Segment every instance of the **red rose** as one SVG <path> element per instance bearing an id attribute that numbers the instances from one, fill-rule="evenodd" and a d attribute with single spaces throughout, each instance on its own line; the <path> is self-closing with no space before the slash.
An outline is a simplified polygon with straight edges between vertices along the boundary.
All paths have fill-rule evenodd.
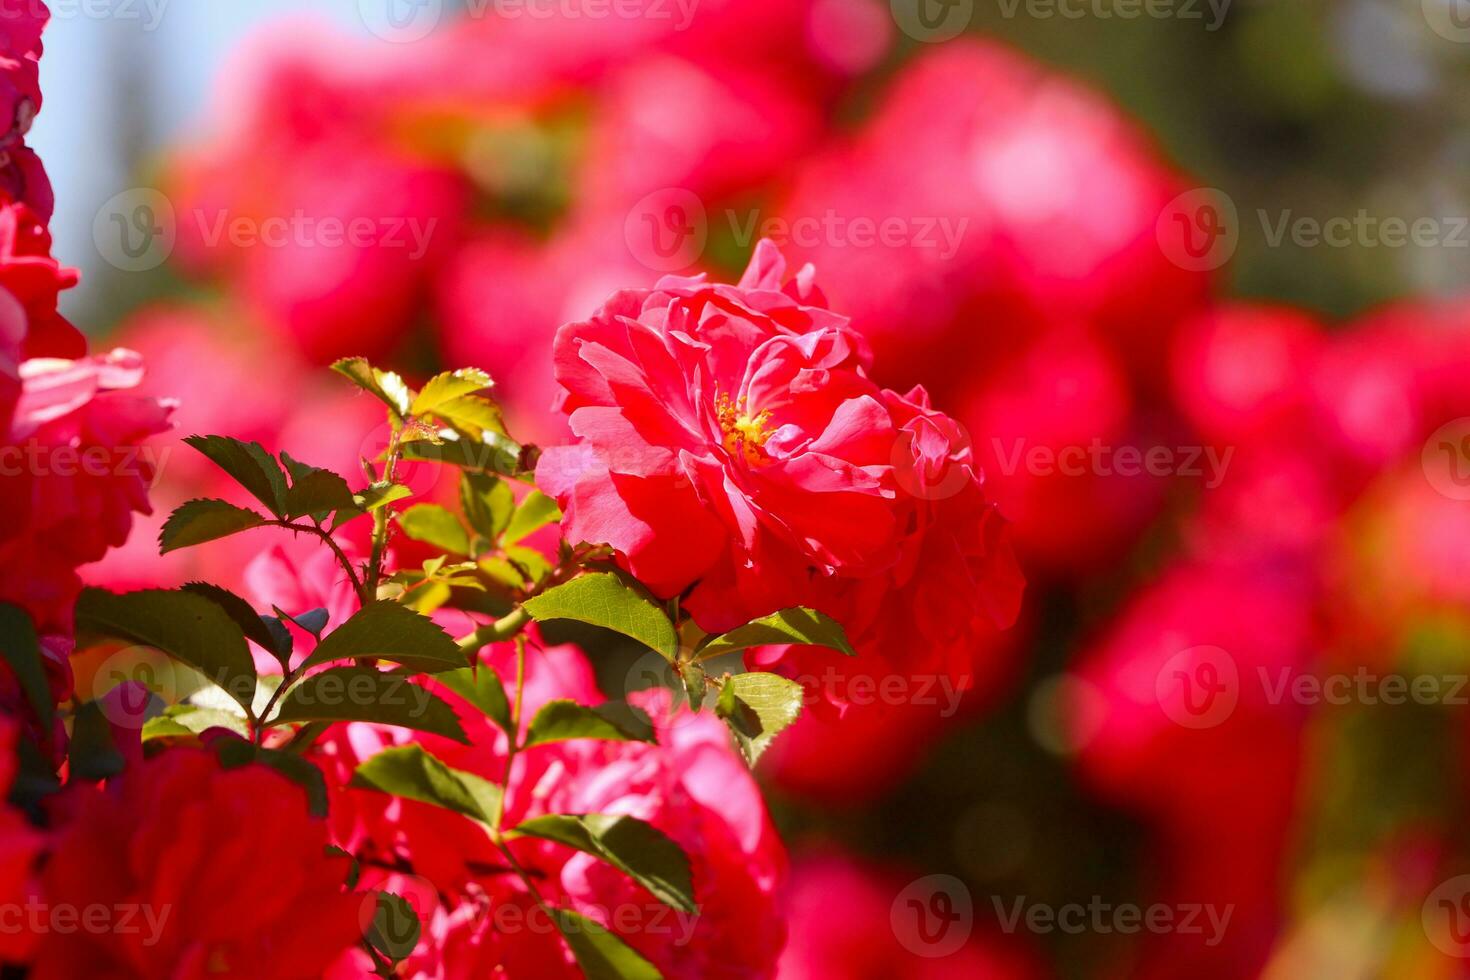
<path id="1" fill-rule="evenodd" d="M 361 936 L 359 913 L 363 898 L 344 890 L 348 859 L 326 855 L 327 825 L 308 816 L 304 791 L 274 771 L 258 765 L 225 771 L 209 751 L 177 748 L 142 764 L 85 803 L 75 821 L 64 833 L 44 872 L 44 898 L 49 907 L 133 909 L 128 928 L 51 930 L 42 935 L 33 975 L 41 979 L 79 976 L 313 978 Z"/>
<path id="2" fill-rule="evenodd" d="M 719 630 L 791 605 L 814 604 L 840 617 L 860 611 L 859 595 L 872 588 L 927 590 L 935 566 L 964 579 L 965 600 L 951 605 L 929 591 L 929 598 L 959 618 L 925 624 L 939 631 L 963 630 L 977 609 L 1004 623 L 1014 618 L 1020 582 L 1004 542 L 1001 521 L 985 501 L 970 450 L 952 421 L 931 409 L 921 389 L 902 397 L 871 382 L 867 348 L 842 317 L 825 308 L 809 266 L 783 286 L 784 261 L 772 243 L 762 242 L 738 286 L 670 277 L 650 291 L 619 292 L 591 321 L 563 326 L 555 343 L 555 365 L 576 444 L 547 450 L 537 471 L 538 483 L 562 505 L 568 537 L 612 545 L 624 567 L 663 597 L 691 590 L 686 605 L 702 627 Z M 872 611 L 864 608 L 859 628 L 871 626 Z M 939 510 L 953 511 L 953 520 L 938 520 Z"/>

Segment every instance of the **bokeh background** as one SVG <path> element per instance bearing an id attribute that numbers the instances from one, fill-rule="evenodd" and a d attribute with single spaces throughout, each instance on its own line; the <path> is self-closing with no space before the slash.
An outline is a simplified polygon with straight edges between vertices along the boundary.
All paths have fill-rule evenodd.
<path id="1" fill-rule="evenodd" d="M 149 358 L 152 392 L 181 398 L 181 431 L 229 432 L 340 470 L 382 438 L 373 413 L 320 370 L 336 356 L 365 353 L 415 376 L 472 363 L 494 372 L 519 433 L 555 441 L 548 342 L 556 326 L 668 271 L 737 275 L 764 226 L 873 340 L 885 382 L 924 385 L 968 427 L 994 493 L 1013 522 L 1031 584 L 1022 624 L 977 654 L 972 690 L 956 701 L 922 676 L 837 720 L 807 717 L 763 761 L 762 775 L 796 867 L 785 977 L 1450 977 L 1470 959 L 1470 858 L 1465 830 L 1470 619 L 1470 7 L 1461 0 L 892 0 L 501 0 L 255 0 L 249 5 L 156 0 L 57 1 L 42 76 L 49 105 L 31 136 L 57 184 L 56 253 L 85 274 L 64 311 Z M 210 493 L 211 475 L 179 454 L 164 465 L 154 520 L 89 576 L 113 587 L 238 577 L 250 554 L 153 555 L 158 522 L 180 500 Z M 361 242 L 331 239 L 332 221 L 365 228 Z M 608 686 L 627 683 L 637 664 L 606 665 Z"/>

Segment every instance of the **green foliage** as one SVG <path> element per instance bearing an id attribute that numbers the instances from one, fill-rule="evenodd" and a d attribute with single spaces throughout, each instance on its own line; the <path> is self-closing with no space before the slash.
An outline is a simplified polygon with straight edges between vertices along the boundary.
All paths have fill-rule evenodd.
<path id="1" fill-rule="evenodd" d="M 516 506 L 513 492 L 509 486 L 497 477 L 465 471 L 461 476 L 460 489 L 460 498 L 465 517 L 474 531 L 491 543 L 499 540 L 512 519 Z"/>
<path id="2" fill-rule="evenodd" d="M 615 631 L 643 643 L 672 661 L 678 656 L 679 642 L 673 624 L 662 607 L 614 573 L 605 572 L 581 576 L 524 602 L 524 608 L 539 622 L 562 619 L 578 621 Z"/>
<path id="3" fill-rule="evenodd" d="M 757 646 L 783 644 L 815 645 L 829 648 L 850 656 L 857 656 L 839 623 L 824 614 L 807 608 L 791 608 L 753 621 L 732 631 L 710 638 L 698 651 L 698 659 L 703 660 Z"/>
<path id="4" fill-rule="evenodd" d="M 316 721 L 360 721 L 400 727 L 436 734 L 465 744 L 469 742 L 458 717 L 450 705 L 426 689 L 413 683 L 403 674 L 383 672 L 370 667 L 350 666 L 329 669 L 305 678 L 292 687 L 280 704 L 276 715 L 266 722 L 271 725 Z"/>
<path id="5" fill-rule="evenodd" d="M 34 709 L 43 728 L 50 728 L 54 709 L 40 645 L 34 626 L 25 611 L 13 605 L 0 603 L 0 655 L 13 672 L 24 694 Z"/>
<path id="6" fill-rule="evenodd" d="M 487 666 L 482 665 L 476 668 L 464 668 L 437 674 L 435 680 L 456 693 L 482 712 L 504 731 L 513 735 L 512 728 L 511 711 L 505 690 L 497 674 Z"/>
<path id="7" fill-rule="evenodd" d="M 486 826 L 490 825 L 499 806 L 500 788 L 471 773 L 451 768 L 415 744 L 386 750 L 360 764 L 354 772 L 350 786 L 369 789 L 439 807 L 461 814 Z"/>
<path id="8" fill-rule="evenodd" d="M 332 365 L 331 369 L 347 378 L 385 404 L 396 419 L 401 420 L 408 416 L 412 397 L 410 390 L 398 374 L 374 369 L 364 357 L 341 359 Z"/>
<path id="9" fill-rule="evenodd" d="M 173 551 L 219 539 L 267 524 L 267 518 L 250 509 L 238 507 L 225 501 L 216 499 L 195 499 L 187 502 L 174 510 L 163 526 L 159 539 L 160 554 L 167 554 Z"/>
<path id="10" fill-rule="evenodd" d="M 696 909 L 689 860 L 677 843 L 661 831 L 644 821 L 628 816 L 591 814 L 587 815 L 548 815 L 528 820 L 517 827 L 507 836 L 527 836 L 557 842 L 600 858 L 635 880 L 661 901 L 678 910 L 693 913 Z"/>
<path id="11" fill-rule="evenodd" d="M 493 386 L 494 382 L 486 372 L 471 367 L 440 374 L 431 379 L 413 401 L 410 412 L 416 416 L 442 412 L 451 407 L 459 400 Z"/>
<path id="12" fill-rule="evenodd" d="M 504 531 L 502 543 L 507 546 L 516 544 L 533 533 L 549 524 L 560 520 L 562 515 L 555 501 L 543 494 L 538 490 L 532 490 L 517 508 Z"/>
<path id="13" fill-rule="evenodd" d="M 662 975 L 655 967 L 615 935 L 586 917 L 570 910 L 554 908 L 549 911 L 588 980 L 663 980 Z"/>
<path id="14" fill-rule="evenodd" d="M 634 741 L 655 742 L 655 737 L 651 725 L 642 714 L 632 707 L 608 705 L 589 707 L 567 700 L 556 700 L 544 704 L 531 721 L 526 740 L 527 747 L 584 738 L 617 741 Z"/>
<path id="15" fill-rule="evenodd" d="M 463 667 L 466 659 L 454 639 L 427 617 L 391 600 L 380 600 L 364 607 L 338 628 L 325 636 L 302 667 L 345 660 L 388 660 L 419 671 L 435 672 Z"/>
<path id="16" fill-rule="evenodd" d="M 224 588 L 206 582 L 191 582 L 183 586 L 183 590 L 203 597 L 218 605 L 241 630 L 246 638 L 256 643 L 275 657 L 285 669 L 289 669 L 289 661 L 293 648 L 293 641 L 278 619 L 258 615 L 246 600 Z"/>
<path id="17" fill-rule="evenodd" d="M 800 684 L 771 673 L 745 673 L 728 678 L 722 688 L 716 708 L 716 713 L 726 721 L 750 764 L 754 765 L 774 738 L 799 717 L 803 704 L 803 690 Z"/>
<path id="18" fill-rule="evenodd" d="M 125 770 L 125 759 L 116 743 L 113 730 L 99 702 L 94 701 L 79 705 L 74 718 L 68 752 L 70 776 L 85 781 L 98 781 L 119 775 Z"/>
<path id="19" fill-rule="evenodd" d="M 420 504 L 409 508 L 398 516 L 399 525 L 407 537 L 455 555 L 468 555 L 472 552 L 468 534 L 457 516 L 442 506 L 431 504 Z"/>
<path id="20" fill-rule="evenodd" d="M 217 602 L 194 592 L 182 590 L 148 590 L 118 595 L 94 588 L 84 589 L 75 608 L 78 633 L 112 637 L 156 649 L 203 674 L 249 712 L 255 695 L 258 677 L 241 628 Z"/>
<path id="21" fill-rule="evenodd" d="M 422 926 L 417 913 L 408 901 L 397 895 L 381 890 L 377 895 L 377 903 L 373 920 L 364 937 L 371 947 L 396 964 L 407 958 L 417 946 L 422 933 Z"/>
<path id="22" fill-rule="evenodd" d="M 286 477 L 278 462 L 259 444 L 216 435 L 206 436 L 194 435 L 183 441 L 211 460 L 262 503 L 278 518 L 283 516 L 287 489 Z"/>

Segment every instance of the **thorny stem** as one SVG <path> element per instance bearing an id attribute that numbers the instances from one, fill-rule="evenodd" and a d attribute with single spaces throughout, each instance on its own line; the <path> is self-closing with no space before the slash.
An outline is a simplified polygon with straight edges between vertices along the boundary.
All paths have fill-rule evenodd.
<path id="1" fill-rule="evenodd" d="M 297 532 L 312 534 L 318 537 L 327 544 L 348 576 L 353 588 L 364 606 L 372 600 L 366 593 L 364 583 L 359 578 L 353 565 L 329 531 L 315 525 L 303 524 L 282 520 L 267 521 L 267 526 L 274 526 Z"/>
<path id="2" fill-rule="evenodd" d="M 367 576 L 359 593 L 364 606 L 376 599 L 378 585 L 381 578 L 383 558 L 389 531 L 392 507 L 387 505 L 374 512 L 374 525 L 369 563 L 367 567 Z M 387 448 L 387 457 L 383 479 L 390 484 L 394 481 L 401 450 L 401 430 L 395 431 Z"/>

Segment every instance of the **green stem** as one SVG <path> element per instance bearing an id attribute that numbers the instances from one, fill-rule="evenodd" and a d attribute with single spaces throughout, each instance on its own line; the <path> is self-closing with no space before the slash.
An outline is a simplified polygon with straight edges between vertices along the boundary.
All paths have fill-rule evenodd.
<path id="1" fill-rule="evenodd" d="M 361 595 L 363 606 L 375 600 L 381 576 L 383 559 L 390 527 L 392 504 L 380 508 L 374 512 L 374 525 L 369 563 L 367 567 L 367 576 L 362 585 Z M 388 447 L 383 480 L 391 484 L 395 479 L 401 448 L 401 431 L 395 431 Z"/>

